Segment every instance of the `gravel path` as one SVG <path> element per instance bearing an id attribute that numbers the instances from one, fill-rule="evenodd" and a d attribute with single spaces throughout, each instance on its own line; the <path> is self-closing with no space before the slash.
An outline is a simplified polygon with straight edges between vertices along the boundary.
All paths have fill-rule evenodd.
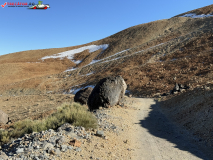
<path id="1" fill-rule="evenodd" d="M 191 143 L 191 139 L 187 139 L 185 133 L 172 124 L 160 111 L 158 103 L 156 104 L 155 99 L 138 98 L 136 104 L 135 102 L 135 107 L 137 107 L 138 111 L 136 115 L 133 119 L 133 125 L 132 133 L 135 145 L 135 151 L 133 155 L 133 160 L 169 160 L 171 159 L 176 160 L 185 159 L 189 160 L 208 159 L 196 146 Z"/>

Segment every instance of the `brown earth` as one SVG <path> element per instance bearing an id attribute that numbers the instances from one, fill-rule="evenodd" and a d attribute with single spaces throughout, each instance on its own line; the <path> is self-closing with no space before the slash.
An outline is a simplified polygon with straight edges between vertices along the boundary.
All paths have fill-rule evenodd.
<path id="1" fill-rule="evenodd" d="M 0 109 L 9 115 L 11 122 L 7 125 L 0 125 L 0 128 L 8 128 L 15 122 L 20 120 L 29 119 L 35 120 L 36 119 L 40 119 L 44 118 L 53 113 L 57 111 L 57 109 L 62 103 L 67 102 L 73 102 L 74 97 L 73 95 L 53 94 L 55 95 L 49 94 L 45 94 L 47 95 L 35 95 L 15 96 L 1 96 L 0 99 Z"/>
<path id="2" fill-rule="evenodd" d="M 82 151 L 78 152 L 71 150 L 62 154 L 56 159 L 60 160 L 79 159 L 85 160 L 89 159 L 112 160 L 131 160 L 129 159 L 138 160 L 148 160 L 152 159 L 159 160 L 167 160 L 172 159 L 176 160 L 185 159 L 195 160 L 208 159 L 212 159 L 212 152 L 211 148 L 202 148 L 199 141 L 195 142 L 191 135 L 186 132 L 183 128 L 179 128 L 166 118 L 159 107 L 160 103 L 152 98 L 126 98 L 126 104 L 128 107 L 121 108 L 123 107 L 116 106 L 112 108 L 104 110 L 105 112 L 110 118 L 106 119 L 109 123 L 113 123 L 117 128 L 116 130 L 104 131 L 105 138 L 95 136 L 91 136 L 91 140 L 81 140 L 82 143 L 80 147 L 81 147 Z"/>

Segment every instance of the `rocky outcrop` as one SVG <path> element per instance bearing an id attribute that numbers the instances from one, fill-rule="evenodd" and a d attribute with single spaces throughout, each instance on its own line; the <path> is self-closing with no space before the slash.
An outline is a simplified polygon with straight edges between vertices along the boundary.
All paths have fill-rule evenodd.
<path id="1" fill-rule="evenodd" d="M 92 110 L 97 109 L 100 107 L 104 107 L 106 108 L 111 107 L 118 104 L 121 104 L 124 98 L 124 96 L 127 86 L 124 80 L 121 76 L 119 76 L 113 77 L 111 76 L 100 80 L 95 87 L 89 97 L 88 101 L 88 105 L 91 111 Z"/>
<path id="2" fill-rule="evenodd" d="M 177 94 L 179 92 L 183 92 L 190 88 L 189 86 L 176 83 L 172 91 L 171 89 L 170 92 L 166 93 L 164 93 L 160 96 L 166 96 L 172 94 Z"/>
<path id="3" fill-rule="evenodd" d="M 173 90 L 170 91 L 170 94 L 175 94 L 179 92 L 182 92 L 190 88 L 188 87 L 190 86 L 185 85 L 185 86 L 181 84 L 176 83 L 173 89 Z"/>
<path id="4" fill-rule="evenodd" d="M 87 104 L 88 99 L 93 89 L 92 87 L 90 87 L 82 89 L 75 94 L 74 101 L 77 102 L 81 103 L 83 106 L 83 104 Z"/>
<path id="5" fill-rule="evenodd" d="M 9 118 L 7 114 L 1 110 L 0 111 L 0 124 L 6 124 L 9 120 Z"/>

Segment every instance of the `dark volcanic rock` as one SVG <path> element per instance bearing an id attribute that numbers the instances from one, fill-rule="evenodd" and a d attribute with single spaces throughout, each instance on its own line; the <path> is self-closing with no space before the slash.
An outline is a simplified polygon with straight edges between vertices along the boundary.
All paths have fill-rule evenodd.
<path id="1" fill-rule="evenodd" d="M 92 87 L 87 87 L 89 88 L 82 89 L 75 94 L 74 101 L 76 102 L 80 102 L 82 104 L 87 104 L 87 103 L 89 96 L 91 93 L 93 89 Z"/>
<path id="2" fill-rule="evenodd" d="M 101 80 L 100 80 L 93 90 L 89 97 L 88 101 L 88 105 L 91 111 L 92 110 L 100 108 L 98 107 L 103 107 L 107 108 L 122 103 L 127 86 L 123 78 L 121 76 L 111 77 L 113 76 L 105 78 Z"/>
<path id="3" fill-rule="evenodd" d="M 182 91 L 186 90 L 190 88 L 189 86 L 176 83 L 174 88 L 172 88 L 174 89 L 170 91 L 170 94 L 173 94 L 179 92 L 184 92 Z"/>
<path id="4" fill-rule="evenodd" d="M 8 115 L 1 110 L 0 111 L 0 123 L 6 124 L 7 123 L 9 119 Z"/>
<path id="5" fill-rule="evenodd" d="M 160 96 L 166 96 L 172 94 L 177 94 L 179 92 L 183 92 L 190 88 L 189 86 L 181 84 L 176 83 L 172 91 L 171 89 L 170 92 L 166 93 L 164 93 Z"/>

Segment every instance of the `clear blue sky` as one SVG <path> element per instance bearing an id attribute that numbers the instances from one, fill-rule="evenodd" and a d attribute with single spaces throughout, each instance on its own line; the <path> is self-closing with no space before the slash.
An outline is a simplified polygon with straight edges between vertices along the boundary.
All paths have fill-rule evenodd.
<path id="1" fill-rule="evenodd" d="M 78 45 L 101 39 L 109 36 L 132 26 L 157 20 L 170 18 L 178 14 L 212 4 L 210 0 L 196 0 L 192 1 L 180 0 L 151 0 L 147 1 L 141 0 L 65 0 L 43 0 L 43 4 L 49 4 L 51 8 L 44 10 L 31 10 L 24 7 L 23 8 L 17 7 L 11 7 L 5 6 L 5 8 L 0 7 L 0 28 L 1 32 L 0 37 L 0 55 L 28 50 L 65 47 Z M 28 1 L 30 0 L 22 1 L 7 1 L 0 0 L 1 5 L 7 2 L 33 2 L 37 4 L 39 1 Z"/>

